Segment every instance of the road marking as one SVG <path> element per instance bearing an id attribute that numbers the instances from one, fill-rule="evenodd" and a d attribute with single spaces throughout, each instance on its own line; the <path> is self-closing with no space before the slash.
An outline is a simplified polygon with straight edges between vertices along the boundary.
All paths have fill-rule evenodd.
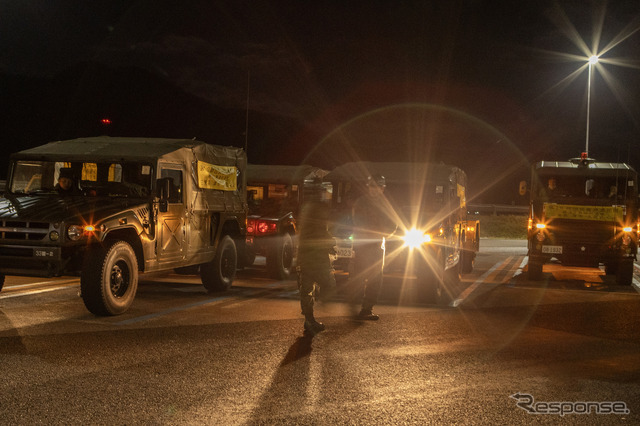
<path id="1" fill-rule="evenodd" d="M 11 291 L 16 288 L 26 288 L 38 286 L 49 283 L 54 283 L 51 281 L 31 284 L 27 284 L 12 286 L 8 287 L 3 290 L 10 292 L 8 293 L 0 295 L 0 300 L 18 297 L 33 295 L 48 292 L 56 291 L 65 289 L 74 285 L 80 284 L 78 279 L 72 280 L 57 282 L 56 286 L 49 288 L 37 290 L 19 292 L 15 292 Z"/>
<path id="2" fill-rule="evenodd" d="M 497 268 L 502 268 L 510 263 L 514 256 L 510 256 L 505 261 L 496 263 L 493 267 L 488 270 L 481 276 L 470 286 L 461 293 L 458 298 L 451 302 L 449 306 L 456 307 L 462 304 L 481 284 L 485 283 L 485 281 L 492 273 L 494 278 L 502 269 Z"/>
<path id="3" fill-rule="evenodd" d="M 203 306 L 212 303 L 228 299 L 233 296 L 222 296 L 190 304 L 176 307 L 172 308 L 159 312 L 129 319 L 117 322 L 111 324 L 118 325 L 126 325 L 144 321 L 152 319 L 172 313 L 190 309 L 194 307 Z"/>

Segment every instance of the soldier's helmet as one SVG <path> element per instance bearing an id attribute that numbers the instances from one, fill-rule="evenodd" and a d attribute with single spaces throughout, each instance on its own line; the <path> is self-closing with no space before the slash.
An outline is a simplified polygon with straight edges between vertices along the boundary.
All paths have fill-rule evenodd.
<path id="1" fill-rule="evenodd" d="M 386 187 L 386 180 L 384 176 L 379 174 L 376 174 L 368 176 L 367 185 L 367 186 L 371 186 L 373 185 L 378 186 L 383 188 Z"/>

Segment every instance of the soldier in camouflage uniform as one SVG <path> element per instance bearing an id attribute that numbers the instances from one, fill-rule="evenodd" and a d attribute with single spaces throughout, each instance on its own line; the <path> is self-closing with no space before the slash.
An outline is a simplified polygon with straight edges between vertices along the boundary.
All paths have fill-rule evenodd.
<path id="1" fill-rule="evenodd" d="M 390 218 L 384 207 L 388 204 L 383 194 L 386 184 L 384 176 L 376 175 L 368 177 L 367 188 L 367 193 L 362 196 L 354 203 L 352 217 L 354 228 L 354 248 L 355 252 L 354 267 L 354 278 L 357 297 L 361 297 L 362 308 L 356 319 L 367 320 L 378 320 L 379 316 L 373 313 L 372 309 L 377 302 L 383 279 L 384 260 L 385 256 L 384 240 L 395 233 L 397 226 Z"/>
<path id="2" fill-rule="evenodd" d="M 307 190 L 307 198 L 301 210 L 298 256 L 298 283 L 302 313 L 305 317 L 304 327 L 305 333 L 316 334 L 324 330 L 325 326 L 314 318 L 314 305 L 315 297 L 318 293 L 322 300 L 329 299 L 336 289 L 336 283 L 330 255 L 335 254 L 335 241 L 328 229 L 329 210 L 327 205 L 320 200 L 321 186 L 317 183 Z"/>

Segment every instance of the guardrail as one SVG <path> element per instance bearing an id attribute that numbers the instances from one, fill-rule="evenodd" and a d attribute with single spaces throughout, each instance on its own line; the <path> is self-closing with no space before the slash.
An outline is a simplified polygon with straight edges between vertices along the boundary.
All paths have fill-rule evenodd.
<path id="1" fill-rule="evenodd" d="M 515 205 L 493 204 L 468 204 L 467 209 L 469 214 L 489 214 L 493 215 L 510 214 L 521 214 L 526 215 L 529 210 L 529 206 Z"/>

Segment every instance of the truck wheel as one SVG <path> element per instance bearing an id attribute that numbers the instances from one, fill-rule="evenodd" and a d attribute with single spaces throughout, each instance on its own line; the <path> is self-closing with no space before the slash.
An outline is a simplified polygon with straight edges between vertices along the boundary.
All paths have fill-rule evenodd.
<path id="1" fill-rule="evenodd" d="M 530 258 L 528 262 L 528 279 L 533 281 L 537 281 L 542 279 L 543 264 L 539 261 L 535 261 Z"/>
<path id="2" fill-rule="evenodd" d="M 138 280 L 138 263 L 132 247 L 126 241 L 116 241 L 106 247 L 98 247 L 90 249 L 85 256 L 81 277 L 81 294 L 85 305 L 89 311 L 96 315 L 104 316 L 122 314 L 129 308 L 133 301 L 137 290 Z"/>
<path id="3" fill-rule="evenodd" d="M 628 286 L 632 284 L 633 278 L 633 260 L 621 260 L 618 266 L 618 270 L 616 272 L 616 283 L 619 285 L 623 285 Z"/>
<path id="4" fill-rule="evenodd" d="M 4 274 L 0 274 L 0 291 L 2 290 L 5 280 L 5 276 Z"/>
<path id="5" fill-rule="evenodd" d="M 293 264 L 294 260 L 294 247 L 292 238 L 290 234 L 286 233 L 277 240 L 274 249 L 267 257 L 267 267 L 269 274 L 272 278 L 284 280 L 292 278 L 294 268 Z"/>
<path id="6" fill-rule="evenodd" d="M 461 263 L 461 274 L 467 274 L 472 272 L 474 267 L 475 259 L 475 253 L 471 251 L 463 250 L 461 253 L 462 262 Z"/>
<path id="7" fill-rule="evenodd" d="M 202 283 L 208 292 L 225 291 L 230 288 L 236 275 L 237 263 L 237 253 L 236 246 L 233 240 L 229 235 L 223 237 L 218 246 L 214 259 L 206 263 L 201 265 L 200 270 Z"/>

